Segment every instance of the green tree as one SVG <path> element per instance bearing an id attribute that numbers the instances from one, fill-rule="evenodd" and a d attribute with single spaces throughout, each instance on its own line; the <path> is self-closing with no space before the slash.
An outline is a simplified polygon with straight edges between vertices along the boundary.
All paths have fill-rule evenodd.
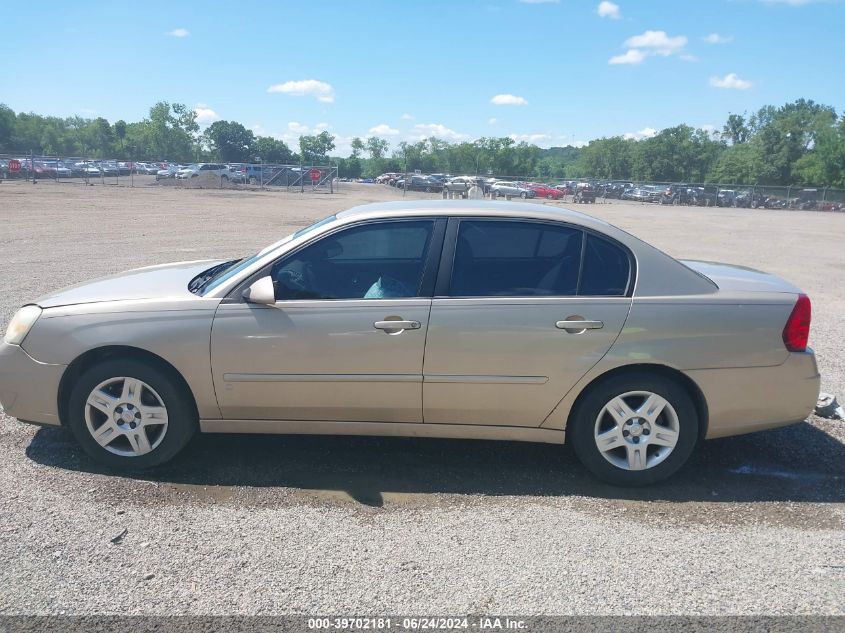
<path id="1" fill-rule="evenodd" d="M 127 130 L 127 126 L 126 122 L 122 120 L 119 120 L 114 123 L 113 127 L 114 135 L 118 139 L 120 147 L 121 154 L 124 154 L 125 141 L 126 137 Z"/>
<path id="2" fill-rule="evenodd" d="M 246 163 L 253 159 L 255 151 L 255 137 L 252 131 L 247 129 L 240 123 L 221 120 L 212 123 L 205 131 L 204 136 L 210 148 L 219 160 L 226 162 L 235 162 Z"/>
<path id="3" fill-rule="evenodd" d="M 328 162 L 329 153 L 335 148 L 334 139 L 335 137 L 326 131 L 323 131 L 316 135 L 304 135 L 299 137 L 300 153 L 302 161 L 309 164 L 320 164 Z"/>
<path id="4" fill-rule="evenodd" d="M 270 137 L 260 136 L 256 139 L 254 147 L 256 155 L 252 160 L 259 159 L 262 163 L 291 164 L 296 160 L 294 154 L 290 149 L 283 141 Z"/>
<path id="5" fill-rule="evenodd" d="M 730 114 L 726 123 L 723 127 L 722 136 L 732 144 L 737 145 L 747 142 L 750 134 L 750 130 L 743 115 Z"/>
<path id="6" fill-rule="evenodd" d="M 351 141 L 351 157 L 359 158 L 366 148 L 364 142 L 358 137 L 354 137 Z"/>
<path id="7" fill-rule="evenodd" d="M 13 133 L 15 126 L 15 114 L 13 110 L 4 104 L 0 104 L 0 149 L 8 151 L 12 149 L 12 143 Z"/>
<path id="8" fill-rule="evenodd" d="M 371 159 L 380 159 L 384 157 L 389 147 L 389 145 L 387 141 L 378 137 L 368 137 L 366 141 L 366 150 L 369 154 Z"/>

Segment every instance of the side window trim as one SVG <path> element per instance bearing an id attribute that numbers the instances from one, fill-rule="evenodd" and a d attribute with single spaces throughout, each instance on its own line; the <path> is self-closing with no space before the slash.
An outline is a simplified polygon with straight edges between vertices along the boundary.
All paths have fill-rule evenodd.
<path id="1" fill-rule="evenodd" d="M 561 226 L 580 231 L 582 235 L 581 257 L 578 274 L 578 286 L 576 295 L 557 295 L 549 298 L 568 298 L 587 297 L 580 294 L 588 234 L 606 241 L 613 246 L 622 250 L 628 258 L 629 264 L 627 286 L 624 295 L 589 295 L 593 297 L 620 298 L 632 298 L 634 290 L 637 270 L 635 258 L 629 248 L 612 238 L 590 228 L 564 222 L 534 218 L 516 218 L 496 216 L 450 216 L 448 221 L 434 294 L 433 298 L 476 300 L 483 297 L 460 297 L 450 295 L 450 289 L 459 228 L 461 220 L 474 221 L 530 222 L 555 226 Z M 507 298 L 537 299 L 537 296 L 528 296 Z M 503 299 L 498 296 L 489 296 L 490 299 Z"/>
<path id="2" fill-rule="evenodd" d="M 408 300 L 430 299 L 438 274 L 440 255 L 444 242 L 447 218 L 440 216 L 409 216 L 411 217 L 369 219 L 342 225 L 333 230 L 321 234 L 273 260 L 235 286 L 223 299 L 221 303 L 245 303 L 242 294 L 252 283 L 265 276 L 270 275 L 273 268 L 278 262 L 295 255 L 302 250 L 314 244 L 318 241 L 345 230 L 368 225 L 398 222 L 429 221 L 433 223 L 431 239 L 428 254 L 424 263 L 423 278 L 420 288 L 420 293 L 418 297 L 395 299 L 384 299 L 397 301 Z M 309 302 L 318 301 L 332 302 L 359 301 L 363 299 L 291 299 L 283 302 L 307 301 Z"/>

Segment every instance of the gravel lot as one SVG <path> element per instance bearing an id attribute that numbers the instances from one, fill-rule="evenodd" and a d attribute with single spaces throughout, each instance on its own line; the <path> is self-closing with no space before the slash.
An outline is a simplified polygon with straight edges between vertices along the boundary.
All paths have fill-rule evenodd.
<path id="1" fill-rule="evenodd" d="M 141 478 L 105 474 L 81 453 L 63 430 L 35 428 L 0 415 L 0 613 L 243 614 L 324 613 L 489 614 L 845 614 L 845 423 L 814 418 L 790 428 L 710 442 L 672 482 L 644 490 L 622 490 L 595 483 L 565 447 L 511 443 L 371 438 L 211 436 L 198 438 L 174 464 Z M 0 313 L 2 328 L 19 305 L 55 288 L 124 269 L 168 261 L 246 254 L 319 217 L 362 202 L 396 198 L 397 191 L 376 185 L 344 185 L 337 195 L 199 190 L 149 186 L 135 189 L 48 183 L 3 183 L 0 187 Z M 817 350 L 825 389 L 845 398 L 845 255 L 845 214 L 765 210 L 678 208 L 622 203 L 591 206 L 587 209 L 677 256 L 727 261 L 767 269 L 801 285 L 814 300 L 812 344 Z"/>

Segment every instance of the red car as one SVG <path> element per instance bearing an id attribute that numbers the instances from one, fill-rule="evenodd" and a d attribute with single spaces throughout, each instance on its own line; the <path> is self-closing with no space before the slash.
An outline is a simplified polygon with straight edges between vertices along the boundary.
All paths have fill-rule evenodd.
<path id="1" fill-rule="evenodd" d="M 552 200 L 558 200 L 563 197 L 564 193 L 557 189 L 544 184 L 531 183 L 526 186 L 535 191 L 537 198 L 541 197 Z"/>

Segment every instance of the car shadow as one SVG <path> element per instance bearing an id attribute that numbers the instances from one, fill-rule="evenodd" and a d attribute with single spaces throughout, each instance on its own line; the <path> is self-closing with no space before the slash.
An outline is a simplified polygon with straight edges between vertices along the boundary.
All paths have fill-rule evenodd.
<path id="1" fill-rule="evenodd" d="M 845 501 L 845 444 L 808 422 L 781 429 L 704 442 L 688 464 L 667 482 L 645 488 L 621 488 L 599 482 L 583 468 L 567 446 L 515 442 L 363 437 L 255 435 L 199 435 L 174 461 L 155 470 L 129 473 L 131 479 L 193 487 L 287 488 L 308 491 L 338 491 L 367 506 L 383 506 L 386 495 L 420 494 L 503 495 L 546 497 L 579 496 L 646 501 L 766 502 L 775 501 L 836 503 Z M 117 474 L 88 459 L 64 429 L 41 428 L 26 449 L 30 460 L 55 468 L 104 474 Z"/>

